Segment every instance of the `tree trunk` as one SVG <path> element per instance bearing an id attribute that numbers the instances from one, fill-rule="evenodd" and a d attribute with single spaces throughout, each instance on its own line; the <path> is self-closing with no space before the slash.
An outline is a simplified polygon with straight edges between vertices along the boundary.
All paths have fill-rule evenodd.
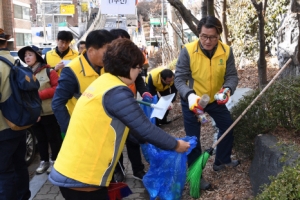
<path id="1" fill-rule="evenodd" d="M 214 9 L 214 0 L 207 0 L 207 10 L 208 16 L 215 16 Z"/>
<path id="2" fill-rule="evenodd" d="M 228 39 L 229 31 L 228 32 L 227 21 L 226 14 L 227 0 L 223 0 L 221 3 L 221 14 L 222 12 L 221 18 L 221 22 L 223 27 L 223 31 L 222 35 L 223 39 L 223 42 L 229 45 L 231 45 L 231 43 Z"/>
<path id="3" fill-rule="evenodd" d="M 266 68 L 267 70 L 265 55 L 265 49 L 266 43 L 265 45 L 264 28 L 265 24 L 264 17 L 264 11 L 262 2 L 261 1 L 258 5 L 256 1 L 257 0 L 251 0 L 256 10 L 258 16 L 259 22 L 259 34 L 258 32 L 260 47 L 259 52 L 258 67 L 259 85 L 260 88 L 263 88 L 267 83 L 267 75 Z M 265 6 L 267 2 L 267 1 L 268 0 L 265 0 Z"/>
<path id="4" fill-rule="evenodd" d="M 198 36 L 197 27 L 198 22 L 199 24 L 199 20 L 193 15 L 192 14 L 190 10 L 186 9 L 186 8 L 182 3 L 180 0 L 168 0 L 169 3 L 176 9 L 177 9 L 180 14 L 187 25 L 193 33 L 197 36 Z"/>
<path id="5" fill-rule="evenodd" d="M 208 14 L 207 2 L 208 4 L 207 0 L 202 0 L 201 7 L 201 18 L 203 18 L 207 16 Z"/>

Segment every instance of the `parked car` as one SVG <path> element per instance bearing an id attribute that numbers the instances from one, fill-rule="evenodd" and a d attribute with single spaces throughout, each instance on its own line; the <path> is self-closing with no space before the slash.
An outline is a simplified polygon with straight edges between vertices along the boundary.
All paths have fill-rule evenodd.
<path id="1" fill-rule="evenodd" d="M 37 144 L 37 140 L 34 134 L 34 133 L 31 128 L 28 128 L 26 131 L 26 150 L 25 159 L 28 166 L 32 163 L 35 158 L 36 154 Z"/>
<path id="2" fill-rule="evenodd" d="M 19 62 L 24 66 L 28 66 L 23 62 L 22 61 L 18 56 L 18 51 L 10 51 L 10 55 L 14 57 L 15 61 L 17 60 L 21 61 Z"/>

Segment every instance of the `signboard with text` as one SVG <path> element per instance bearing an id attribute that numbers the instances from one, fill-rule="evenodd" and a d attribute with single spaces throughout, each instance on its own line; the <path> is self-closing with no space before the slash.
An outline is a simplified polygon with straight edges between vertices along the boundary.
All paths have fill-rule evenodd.
<path id="1" fill-rule="evenodd" d="M 112 14 L 110 15 L 117 14 L 135 14 L 135 10 L 136 6 L 135 3 L 137 3 L 133 0 L 101 0 L 101 13 L 104 14 Z"/>
<path id="2" fill-rule="evenodd" d="M 75 12 L 75 6 L 73 4 L 69 4 L 65 5 L 61 4 L 60 7 L 60 14 L 74 14 Z"/>

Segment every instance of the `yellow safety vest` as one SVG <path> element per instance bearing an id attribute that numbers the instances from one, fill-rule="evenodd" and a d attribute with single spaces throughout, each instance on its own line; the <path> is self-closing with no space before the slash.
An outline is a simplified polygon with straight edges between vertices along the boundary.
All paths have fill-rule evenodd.
<path id="1" fill-rule="evenodd" d="M 73 72 L 76 77 L 78 84 L 79 91 L 80 93 L 75 96 L 74 96 L 67 102 L 67 106 L 70 116 L 71 116 L 78 99 L 80 96 L 86 89 L 91 83 L 99 77 L 99 75 L 88 62 L 85 58 L 83 54 L 86 52 L 84 51 L 81 55 L 77 57 L 67 66 L 65 67 L 69 67 Z M 100 75 L 104 73 L 104 68 L 102 68 L 100 72 Z"/>
<path id="2" fill-rule="evenodd" d="M 63 60 L 72 60 L 78 56 L 78 52 L 70 48 L 67 54 L 62 58 L 57 54 L 55 49 L 52 50 L 47 52 L 46 55 L 47 64 L 51 66 L 51 67 L 55 67 L 57 64 Z M 57 72 L 60 77 L 61 70 L 61 69 L 57 71 Z"/>
<path id="3" fill-rule="evenodd" d="M 190 59 L 190 64 L 191 74 L 194 81 L 193 88 L 198 96 L 202 96 L 204 94 L 208 94 L 210 97 L 210 103 L 214 101 L 214 95 L 220 90 L 223 85 L 226 71 L 226 62 L 229 56 L 230 52 L 230 47 L 227 45 L 219 41 L 218 46 L 212 58 L 210 59 L 204 54 L 200 48 L 198 40 L 191 43 L 184 45 L 189 55 Z"/>
<path id="4" fill-rule="evenodd" d="M 90 85 L 84 92 L 78 101 L 70 122 L 65 139 L 55 163 L 54 167 L 58 172 L 67 177 L 86 184 L 101 186 L 108 186 L 112 178 L 113 172 L 123 149 L 128 133 L 128 128 L 119 120 L 108 115 L 103 105 L 103 98 L 108 91 L 116 87 L 123 86 L 127 87 L 120 79 L 114 76 L 109 73 L 105 73 Z"/>
<path id="5" fill-rule="evenodd" d="M 151 70 L 151 71 L 147 77 L 146 82 L 148 85 L 148 81 L 151 74 L 153 85 L 155 86 L 156 90 L 156 91 L 161 92 L 166 90 L 170 88 L 174 83 L 173 81 L 170 85 L 163 85 L 163 84 L 161 80 L 161 71 L 165 70 L 163 69 L 165 68 L 158 68 Z"/>

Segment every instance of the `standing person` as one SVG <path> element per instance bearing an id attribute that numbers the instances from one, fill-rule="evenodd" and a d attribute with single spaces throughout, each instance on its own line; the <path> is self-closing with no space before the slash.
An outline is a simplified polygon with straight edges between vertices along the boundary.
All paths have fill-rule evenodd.
<path id="1" fill-rule="evenodd" d="M 177 90 L 174 84 L 174 74 L 171 69 L 157 68 L 152 70 L 146 80 L 147 86 L 151 94 L 154 95 L 158 94 L 158 96 L 167 96 L 167 95 L 175 93 L 175 95 L 169 107 L 162 120 L 158 119 L 156 119 L 156 121 L 157 125 L 164 124 L 168 124 L 172 121 L 168 121 L 167 118 L 169 112 L 173 107 L 173 102 L 176 100 Z"/>
<path id="2" fill-rule="evenodd" d="M 42 101 L 42 110 L 41 117 L 40 121 L 33 125 L 32 128 L 34 132 L 38 142 L 38 148 L 40 156 L 41 161 L 39 166 L 36 170 L 36 174 L 43 174 L 46 170 L 48 174 L 49 174 L 55 161 L 61 146 L 62 142 L 60 135 L 60 128 L 54 115 L 51 105 L 52 100 L 55 91 L 58 84 L 58 75 L 56 71 L 50 68 L 50 66 L 45 63 L 43 59 L 39 53 L 39 48 L 33 45 L 31 46 L 27 46 L 19 50 L 18 53 L 19 58 L 31 68 L 35 76 L 40 84 L 39 92 L 39 96 Z M 48 144 L 50 144 L 51 152 L 51 159 L 49 159 Z"/>
<path id="3" fill-rule="evenodd" d="M 219 40 L 222 32 L 222 26 L 219 20 L 211 15 L 200 20 L 197 29 L 199 33 L 199 40 L 193 42 L 188 44 L 182 49 L 176 66 L 175 81 L 176 88 L 178 89 L 181 97 L 181 102 L 184 119 L 184 125 L 187 136 L 196 136 L 199 141 L 196 147 L 188 156 L 188 161 L 189 167 L 201 154 L 200 136 L 199 133 L 201 126 L 195 114 L 197 109 L 204 110 L 197 104 L 203 95 L 207 93 L 210 97 L 210 103 L 205 107 L 204 112 L 207 112 L 214 120 L 219 130 L 218 138 L 223 134 L 232 123 L 232 119 L 230 113 L 225 105 L 229 98 L 234 92 L 238 83 L 237 71 L 235 67 L 234 55 L 231 48 Z M 216 155 L 213 167 L 214 171 L 219 171 L 223 169 L 227 166 L 235 167 L 239 164 L 239 160 L 231 160 L 231 155 L 233 143 L 233 131 L 231 130 L 223 140 L 219 144 L 217 147 Z M 214 101 L 214 94 L 224 93 L 224 89 L 229 89 L 226 94 L 227 98 L 223 101 Z M 200 182 L 207 183 L 201 185 L 203 189 L 208 189 L 211 185 L 204 180 Z"/>
<path id="4" fill-rule="evenodd" d="M 63 197 L 67 200 L 79 200 L 83 199 L 96 200 L 107 200 L 108 190 L 107 188 L 109 184 L 123 148 L 128 134 L 128 129 L 131 129 L 133 135 L 141 140 L 155 145 L 163 149 L 172 150 L 179 152 L 186 152 L 190 146 L 189 143 L 182 140 L 177 140 L 151 123 L 140 108 L 128 86 L 133 83 L 140 72 L 144 59 L 142 54 L 136 45 L 129 40 L 120 38 L 115 40 L 108 46 L 103 60 L 106 73 L 102 75 L 89 86 L 78 101 L 73 113 L 65 140 L 64 141 L 56 163 L 49 177 L 50 181 L 55 185 L 59 186 Z"/>
<path id="5" fill-rule="evenodd" d="M 56 48 L 52 50 L 47 52 L 45 56 L 45 62 L 57 71 L 59 75 L 60 75 L 62 68 L 63 68 L 65 67 L 65 63 L 70 61 L 78 56 L 78 52 L 74 50 L 69 47 L 72 40 L 73 40 L 73 36 L 71 32 L 69 31 L 59 31 L 57 35 L 57 41 L 56 39 L 57 44 Z"/>
<path id="6" fill-rule="evenodd" d="M 142 48 L 142 52 L 144 56 L 145 60 L 144 65 L 143 63 L 143 68 L 142 75 L 146 78 L 148 74 L 149 63 L 148 58 L 148 53 L 146 49 L 147 48 Z"/>
<path id="7" fill-rule="evenodd" d="M 80 55 L 86 48 L 86 42 L 84 41 L 80 41 L 77 45 L 78 50 L 79 54 Z"/>
<path id="8" fill-rule="evenodd" d="M 133 172 L 133 178 L 134 178 L 141 181 L 146 173 L 144 169 L 144 163 L 143 165 L 140 148 L 140 144 L 135 141 L 137 140 L 131 137 L 128 137 L 126 141 L 126 146 L 129 160 L 130 160 Z M 141 73 L 139 73 L 136 79 L 133 84 L 129 85 L 129 87 L 133 93 L 135 98 L 138 91 L 142 98 L 147 98 L 151 101 L 153 97 L 152 96 L 149 92 L 141 75 Z M 114 39 L 121 38 L 123 38 L 130 39 L 130 36 L 127 31 L 126 31 L 122 29 L 113 29 L 109 31 L 114 35 Z M 121 155 L 120 158 L 120 162 L 124 170 L 123 161 L 123 155 Z M 119 166 L 115 168 L 116 172 L 120 171 Z M 131 135 L 130 132 L 132 131 L 129 131 L 129 135 Z"/>
<path id="9" fill-rule="evenodd" d="M 3 200 L 19 199 L 22 200 L 29 199 L 31 194 L 29 188 L 29 176 L 25 159 L 26 149 L 26 130 L 17 131 L 13 131 L 8 125 L 5 120 L 1 112 L 0 113 L 0 180 L 0 199 Z M 9 76 L 11 68 L 4 62 L 0 61 L 0 90 L 1 96 L 0 103 L 5 102 L 9 98 L 12 93 L 9 80 Z M 7 48 L 7 41 L 12 37 L 9 35 L 4 33 L 4 29 L 0 28 L 0 56 L 5 58 L 14 63 L 15 61 Z"/>
<path id="10" fill-rule="evenodd" d="M 82 52 L 82 54 L 73 60 L 73 62 L 68 66 L 63 69 L 60 77 L 58 81 L 58 86 L 55 92 L 52 103 L 52 108 L 60 126 L 63 138 L 67 131 L 70 119 L 71 116 L 78 99 L 87 87 L 102 74 L 104 73 L 103 62 L 103 55 L 106 50 L 108 44 L 113 40 L 113 36 L 109 32 L 105 30 L 94 30 L 87 35 L 86 42 L 86 50 Z"/>

